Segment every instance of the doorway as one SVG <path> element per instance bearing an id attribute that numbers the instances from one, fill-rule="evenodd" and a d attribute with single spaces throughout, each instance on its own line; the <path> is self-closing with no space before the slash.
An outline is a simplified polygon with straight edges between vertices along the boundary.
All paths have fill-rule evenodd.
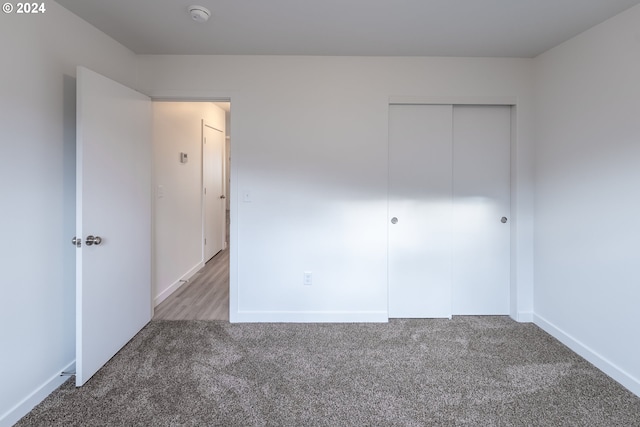
<path id="1" fill-rule="evenodd" d="M 154 173 L 156 190 L 155 205 L 155 272 L 154 319 L 203 319 L 228 320 L 229 290 L 229 256 L 228 252 L 229 230 L 229 216 L 230 102 L 155 101 L 154 106 Z"/>

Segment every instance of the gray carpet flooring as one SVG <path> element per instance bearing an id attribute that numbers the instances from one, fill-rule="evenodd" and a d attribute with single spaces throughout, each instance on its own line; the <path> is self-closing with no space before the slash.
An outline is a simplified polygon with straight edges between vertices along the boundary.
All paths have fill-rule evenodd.
<path id="1" fill-rule="evenodd" d="M 460 316 L 449 320 L 394 320 L 387 324 L 234 324 L 206 321 L 152 321 L 82 388 L 76 390 L 71 379 L 52 394 L 16 425 L 21 426 L 127 425 L 162 426 L 192 425 L 202 426 L 640 426 L 640 400 L 533 324 L 519 324 L 505 317 Z"/>

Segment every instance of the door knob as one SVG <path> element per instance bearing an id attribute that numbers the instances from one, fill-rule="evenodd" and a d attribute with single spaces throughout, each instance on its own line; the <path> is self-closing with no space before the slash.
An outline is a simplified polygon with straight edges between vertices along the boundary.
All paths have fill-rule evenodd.
<path id="1" fill-rule="evenodd" d="M 392 225 L 393 224 L 397 224 L 398 222 L 398 221 L 397 217 L 393 217 L 391 220 Z"/>
<path id="2" fill-rule="evenodd" d="M 508 221 L 507 217 L 504 217 L 504 215 L 501 219 L 501 223 L 503 223 L 503 224 L 507 222 Z"/>
<path id="3" fill-rule="evenodd" d="M 102 238 L 98 236 L 94 236 L 90 235 L 86 237 L 85 242 L 87 246 L 91 246 L 95 244 L 96 245 L 100 245 L 102 241 Z"/>
<path id="4" fill-rule="evenodd" d="M 81 247 L 81 239 L 76 239 L 78 238 L 74 236 L 71 241 L 72 244 L 77 247 Z"/>

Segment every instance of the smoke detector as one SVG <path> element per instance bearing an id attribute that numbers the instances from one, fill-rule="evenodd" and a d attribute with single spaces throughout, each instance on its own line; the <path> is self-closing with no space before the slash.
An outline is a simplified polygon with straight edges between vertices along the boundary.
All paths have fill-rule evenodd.
<path id="1" fill-rule="evenodd" d="M 202 23 L 206 22 L 211 16 L 211 12 L 206 8 L 202 6 L 197 5 L 193 5 L 188 7 L 189 14 L 193 20 L 197 22 Z"/>

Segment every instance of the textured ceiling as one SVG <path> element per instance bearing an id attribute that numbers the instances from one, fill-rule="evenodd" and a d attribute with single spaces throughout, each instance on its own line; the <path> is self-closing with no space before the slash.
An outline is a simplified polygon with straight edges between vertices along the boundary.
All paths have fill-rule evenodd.
<path id="1" fill-rule="evenodd" d="M 107 0 L 56 0 L 63 6 L 139 54 L 345 55 L 534 57 L 587 29 L 637 4 L 640 0 Z M 199 4 L 211 9 L 213 16 L 206 24 L 194 23 L 186 11 L 190 4 Z"/>

